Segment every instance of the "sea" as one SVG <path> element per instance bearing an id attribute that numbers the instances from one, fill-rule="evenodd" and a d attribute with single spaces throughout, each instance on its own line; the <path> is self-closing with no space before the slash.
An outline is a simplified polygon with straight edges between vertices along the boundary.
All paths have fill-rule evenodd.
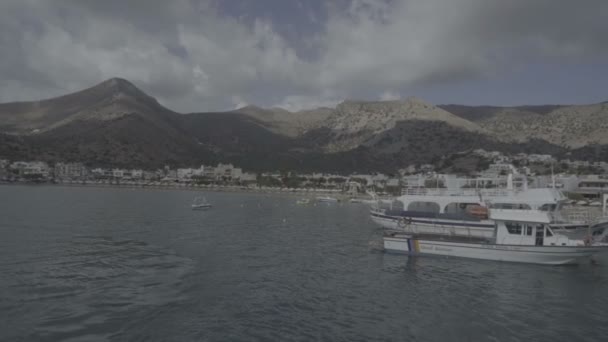
<path id="1" fill-rule="evenodd" d="M 0 341 L 570 341 L 608 341 L 608 264 L 561 267 L 513 264 L 451 258 L 417 257 L 383 253 L 381 246 L 381 229 L 370 221 L 366 205 L 346 203 L 296 205 L 297 196 L 144 189 L 0 185 Z M 214 208 L 206 211 L 191 211 L 192 199 L 204 195 Z"/>

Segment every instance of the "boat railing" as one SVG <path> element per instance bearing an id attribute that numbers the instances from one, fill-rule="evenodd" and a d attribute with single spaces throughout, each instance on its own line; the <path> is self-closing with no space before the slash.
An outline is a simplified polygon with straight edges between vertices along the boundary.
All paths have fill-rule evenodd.
<path id="1" fill-rule="evenodd" d="M 586 207 L 588 208 L 564 208 L 559 211 L 551 213 L 555 222 L 574 223 L 591 224 L 595 222 L 600 221 L 603 216 L 600 210 L 596 208 Z"/>
<path id="2" fill-rule="evenodd" d="M 456 189 L 434 188 L 406 188 L 402 190 L 402 195 L 417 196 L 480 196 L 478 195 L 496 197 L 508 196 L 512 196 L 517 190 L 501 189 L 476 189 L 464 188 Z"/>
<path id="3" fill-rule="evenodd" d="M 608 216 L 604 215 L 601 215 L 593 219 L 590 223 L 590 225 L 600 224 L 604 224 L 608 223 Z"/>

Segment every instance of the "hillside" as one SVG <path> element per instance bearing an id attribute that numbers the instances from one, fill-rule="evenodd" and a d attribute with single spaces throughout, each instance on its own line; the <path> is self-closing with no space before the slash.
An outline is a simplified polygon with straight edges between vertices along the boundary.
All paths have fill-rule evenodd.
<path id="1" fill-rule="evenodd" d="M 149 96 L 124 79 L 114 78 L 90 88 L 78 92 L 55 98 L 40 101 L 0 104 L 0 131 L 12 134 L 36 134 L 52 130 L 77 121 L 111 121 L 129 115 L 139 115 L 156 124 L 174 126 L 175 113 L 160 105 L 154 98 Z"/>
<path id="2" fill-rule="evenodd" d="M 409 98 L 404 101 L 382 101 L 374 102 L 346 101 L 338 105 L 325 121 L 322 127 L 330 128 L 335 138 L 325 146 L 326 150 L 332 152 L 350 150 L 364 143 L 376 135 L 395 127 L 398 122 L 411 120 L 443 122 L 452 127 L 459 128 L 466 132 L 482 132 L 483 130 L 476 124 L 466 120 L 416 98 Z"/>
<path id="3" fill-rule="evenodd" d="M 586 148 L 590 142 L 608 145 L 607 122 L 608 103 L 583 106 L 470 107 L 454 105 L 435 106 L 416 98 L 410 98 L 404 101 L 345 101 L 334 109 L 322 108 L 298 112 L 291 112 L 277 108 L 266 109 L 250 106 L 229 112 L 179 114 L 164 107 L 127 80 L 114 78 L 87 89 L 60 97 L 40 101 L 0 104 L 0 158 L 54 161 L 83 161 L 92 166 L 108 166 L 153 168 L 165 165 L 188 166 L 204 163 L 231 162 L 251 171 L 286 170 L 350 172 L 357 171 L 392 171 L 408 165 L 435 162 L 453 154 L 478 148 L 514 153 L 521 152 L 565 155 L 567 146 L 579 147 L 571 153 L 593 159 L 605 154 L 602 150 Z"/>
<path id="4" fill-rule="evenodd" d="M 545 140 L 550 143 L 570 148 L 579 148 L 592 144 L 608 144 L 608 103 L 603 103 L 584 105 L 554 105 L 507 107 L 498 107 L 484 106 L 478 107 L 454 105 L 439 106 L 456 115 L 473 121 L 488 132 L 500 140 L 508 142 L 524 142 L 533 139 Z"/>
<path id="5" fill-rule="evenodd" d="M 246 115 L 256 120 L 275 133 L 285 135 L 291 137 L 296 137 L 301 135 L 311 129 L 320 126 L 330 116 L 333 111 L 331 108 L 320 108 L 313 110 L 305 110 L 297 112 L 291 112 L 281 108 L 276 108 L 265 109 L 254 106 L 247 106 L 233 111 L 230 113 L 242 114 Z"/>

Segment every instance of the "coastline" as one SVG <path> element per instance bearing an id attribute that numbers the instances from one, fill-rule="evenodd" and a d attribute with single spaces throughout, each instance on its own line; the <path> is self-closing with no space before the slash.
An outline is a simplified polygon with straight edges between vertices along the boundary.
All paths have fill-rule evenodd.
<path id="1" fill-rule="evenodd" d="M 342 200 L 346 200 L 352 198 L 369 199 L 369 195 L 361 194 L 354 196 L 346 194 L 339 190 L 329 189 L 307 188 L 284 188 L 262 187 L 230 186 L 211 185 L 179 184 L 168 184 L 159 183 L 155 184 L 143 183 L 108 183 L 86 182 L 43 182 L 39 183 L 31 182 L 0 182 L 0 186 L 44 186 L 77 187 L 109 188 L 132 189 L 165 190 L 199 191 L 220 192 L 247 193 L 274 194 L 300 196 L 313 198 L 317 196 L 331 196 Z"/>

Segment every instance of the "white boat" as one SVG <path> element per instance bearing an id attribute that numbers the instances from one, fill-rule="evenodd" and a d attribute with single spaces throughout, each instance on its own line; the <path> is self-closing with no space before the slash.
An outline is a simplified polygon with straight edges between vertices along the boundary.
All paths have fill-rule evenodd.
<path id="1" fill-rule="evenodd" d="M 306 205 L 310 204 L 310 199 L 300 199 L 298 200 L 297 200 L 296 204 L 301 205 Z"/>
<path id="2" fill-rule="evenodd" d="M 196 197 L 193 202 L 191 206 L 193 210 L 199 210 L 208 209 L 212 207 L 212 205 L 208 202 L 207 201 L 205 197 Z"/>
<path id="3" fill-rule="evenodd" d="M 352 198 L 348 201 L 351 203 L 364 203 L 363 201 L 365 200 L 358 198 Z"/>
<path id="4" fill-rule="evenodd" d="M 431 255 L 511 262 L 553 265 L 575 264 L 591 261 L 595 256 L 608 251 L 608 245 L 599 243 L 595 244 L 589 240 L 575 240 L 553 232 L 549 225 L 551 220 L 547 212 L 535 210 L 523 210 L 491 209 L 490 216 L 495 225 L 492 236 L 488 238 L 441 235 L 409 234 L 398 231 L 386 231 L 383 238 L 383 243 L 385 251 L 405 253 L 416 255 Z"/>
<path id="5" fill-rule="evenodd" d="M 470 236 L 482 238 L 492 237 L 494 233 L 494 222 L 487 215 L 488 210 L 495 209 L 520 209 L 545 211 L 551 214 L 551 228 L 556 232 L 574 239 L 583 237 L 608 227 L 608 222 L 594 227 L 595 231 L 589 230 L 592 223 L 596 219 L 591 212 L 572 208 L 561 210 L 567 199 L 560 190 L 554 188 L 534 189 L 515 189 L 511 188 L 503 189 L 438 189 L 414 188 L 405 190 L 403 195 L 391 201 L 378 201 L 372 208 L 370 213 L 372 221 L 387 229 L 400 230 L 405 233 L 412 234 L 428 234 L 462 236 Z M 604 231 L 608 235 L 608 228 Z"/>
<path id="6" fill-rule="evenodd" d="M 318 202 L 333 203 L 338 202 L 338 199 L 332 197 L 326 196 L 319 196 L 317 197 L 316 198 L 317 203 Z"/>

